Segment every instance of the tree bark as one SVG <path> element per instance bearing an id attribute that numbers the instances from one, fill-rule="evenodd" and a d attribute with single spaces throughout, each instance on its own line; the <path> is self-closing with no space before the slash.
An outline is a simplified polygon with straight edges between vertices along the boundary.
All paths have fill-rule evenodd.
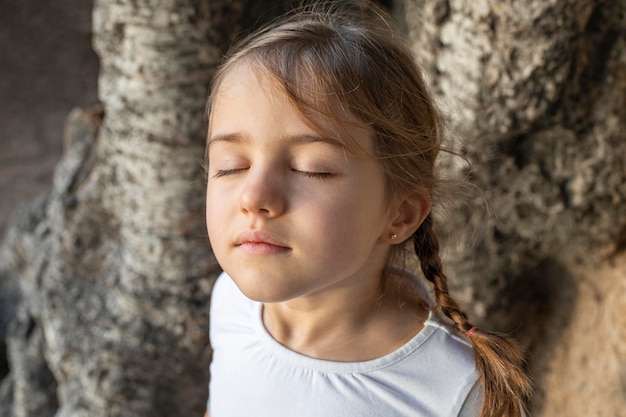
<path id="1" fill-rule="evenodd" d="M 412 43 L 448 120 L 451 147 L 471 160 L 471 173 L 464 164 L 457 165 L 457 175 L 468 177 L 473 186 L 463 204 L 453 205 L 441 227 L 445 234 L 456 236 L 448 241 L 447 256 L 455 292 L 474 318 L 486 327 L 514 333 L 530 350 L 530 368 L 537 385 L 532 415 L 622 415 L 625 408 L 623 373 L 626 355 L 621 347 L 626 339 L 623 319 L 591 325 L 583 311 L 611 309 L 603 319 L 621 317 L 625 307 L 623 277 L 626 272 L 626 137 L 626 1 L 531 0 L 522 2 L 443 0 L 431 1 L 407 0 L 403 6 Z M 585 338 L 577 335 L 586 330 Z"/>

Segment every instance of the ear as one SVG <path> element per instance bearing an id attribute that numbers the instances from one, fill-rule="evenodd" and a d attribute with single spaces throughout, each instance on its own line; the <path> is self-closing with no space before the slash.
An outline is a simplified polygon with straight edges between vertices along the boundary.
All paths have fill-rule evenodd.
<path id="1" fill-rule="evenodd" d="M 391 213 L 389 226 L 386 235 L 382 237 L 388 244 L 398 244 L 403 242 L 413 235 L 413 233 L 417 230 L 431 210 L 432 202 L 430 198 L 426 194 L 412 193 L 411 194 L 399 200 L 394 206 Z"/>

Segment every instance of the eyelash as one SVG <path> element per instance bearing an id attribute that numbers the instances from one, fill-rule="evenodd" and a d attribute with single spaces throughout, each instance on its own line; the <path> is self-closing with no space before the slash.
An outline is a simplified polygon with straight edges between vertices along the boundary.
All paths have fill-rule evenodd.
<path id="1" fill-rule="evenodd" d="M 324 172 L 313 172 L 305 171 L 291 170 L 294 172 L 298 174 L 308 178 L 322 179 L 329 179 L 333 175 L 332 173 Z"/>
<path id="2" fill-rule="evenodd" d="M 245 170 L 246 169 L 241 168 L 240 169 L 236 169 L 220 170 L 215 173 L 212 178 L 215 179 L 225 176 L 227 176 L 235 174 Z"/>
<path id="3" fill-rule="evenodd" d="M 328 179 L 334 175 L 328 172 L 319 172 L 301 171 L 293 169 L 291 171 L 299 175 L 309 178 L 319 179 L 323 180 L 324 179 Z M 231 175 L 236 174 L 245 170 L 245 168 L 241 168 L 237 169 L 218 170 L 212 178 L 215 179 L 222 177 Z"/>

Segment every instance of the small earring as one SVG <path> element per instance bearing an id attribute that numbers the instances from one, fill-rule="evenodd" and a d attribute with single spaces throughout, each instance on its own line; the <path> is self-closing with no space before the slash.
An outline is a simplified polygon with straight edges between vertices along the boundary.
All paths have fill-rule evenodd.
<path id="1" fill-rule="evenodd" d="M 390 239 L 393 240 L 394 240 L 399 236 L 395 233 L 391 233 L 390 235 Z"/>

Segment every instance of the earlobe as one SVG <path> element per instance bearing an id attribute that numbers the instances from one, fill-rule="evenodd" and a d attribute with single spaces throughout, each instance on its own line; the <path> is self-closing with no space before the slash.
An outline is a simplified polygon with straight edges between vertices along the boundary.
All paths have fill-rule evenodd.
<path id="1" fill-rule="evenodd" d="M 399 201 L 395 212 L 392 216 L 388 231 L 388 243 L 393 244 L 397 244 L 403 242 L 407 239 L 417 230 L 431 210 L 432 203 L 430 198 L 418 193 L 414 193 Z"/>

